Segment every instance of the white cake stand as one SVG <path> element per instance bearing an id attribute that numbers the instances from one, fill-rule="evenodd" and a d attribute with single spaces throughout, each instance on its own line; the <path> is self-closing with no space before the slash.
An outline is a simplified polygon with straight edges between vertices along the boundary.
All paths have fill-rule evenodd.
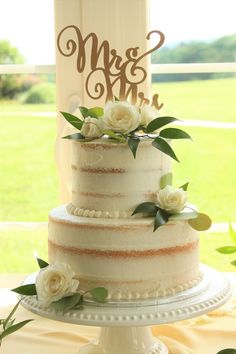
<path id="1" fill-rule="evenodd" d="M 83 325 L 94 326 L 101 326 L 100 335 L 96 342 L 84 346 L 79 350 L 79 354 L 168 354 L 168 350 L 165 345 L 156 338 L 152 336 L 150 325 L 169 323 L 191 318 L 207 313 L 221 306 L 230 298 L 232 291 L 232 287 L 230 281 L 227 276 L 213 269 L 206 266 L 202 266 L 203 278 L 201 282 L 195 287 L 172 296 L 165 297 L 160 299 L 128 301 L 109 302 L 101 304 L 90 302 L 86 302 L 83 310 L 72 310 L 64 314 L 55 310 L 42 307 L 37 301 L 35 296 L 28 297 L 24 297 L 22 301 L 22 305 L 29 310 L 41 316 L 60 321 Z M 25 280 L 24 284 L 31 283 L 36 275 L 32 275 Z"/>

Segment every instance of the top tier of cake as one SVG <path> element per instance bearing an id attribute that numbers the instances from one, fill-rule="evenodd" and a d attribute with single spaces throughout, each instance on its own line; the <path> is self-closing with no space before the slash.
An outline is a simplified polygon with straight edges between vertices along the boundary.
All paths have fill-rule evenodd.
<path id="1" fill-rule="evenodd" d="M 138 148 L 136 160 L 133 156 L 127 144 L 116 142 L 103 138 L 84 143 L 72 141 L 72 202 L 68 207 L 69 212 L 76 215 L 94 217 L 110 217 L 114 218 L 125 217 L 130 217 L 135 208 L 140 204 L 146 201 L 156 201 L 156 193 L 160 188 L 160 177 L 171 171 L 171 158 L 161 152 L 153 147 L 150 140 L 141 141 Z"/>

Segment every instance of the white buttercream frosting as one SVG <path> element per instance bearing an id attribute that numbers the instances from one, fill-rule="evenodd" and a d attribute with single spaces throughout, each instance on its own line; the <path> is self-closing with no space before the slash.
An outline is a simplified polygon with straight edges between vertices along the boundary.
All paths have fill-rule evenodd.
<path id="1" fill-rule="evenodd" d="M 75 208 L 73 211 L 74 215 L 87 216 L 92 210 L 100 212 L 107 217 L 126 217 L 132 213 L 136 206 L 146 201 L 156 201 L 156 194 L 160 187 L 160 178 L 171 170 L 171 158 L 154 148 L 151 144 L 151 140 L 147 140 L 141 141 L 138 147 L 136 158 L 134 158 L 127 144 L 112 142 L 108 139 L 98 139 L 93 141 L 84 143 L 76 142 L 72 142 L 72 182 L 71 186 L 72 204 Z M 101 217 L 101 213 L 91 213 L 97 217 Z"/>
<path id="2" fill-rule="evenodd" d="M 134 299 L 164 296 L 168 294 L 183 290 L 196 284 L 199 280 L 198 233 L 185 221 L 172 221 L 153 232 L 153 218 L 125 219 L 95 218 L 71 215 L 66 210 L 65 205 L 55 209 L 50 213 L 49 228 L 49 250 L 50 262 L 55 261 L 69 263 L 74 271 L 79 277 L 82 289 L 87 289 L 98 286 L 104 286 L 108 289 L 110 298 Z"/>

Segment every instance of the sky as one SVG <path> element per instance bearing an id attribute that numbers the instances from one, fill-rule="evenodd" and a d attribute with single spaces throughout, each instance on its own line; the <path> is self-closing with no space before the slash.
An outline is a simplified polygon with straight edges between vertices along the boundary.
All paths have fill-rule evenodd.
<path id="1" fill-rule="evenodd" d="M 236 0 L 150 0 L 150 29 L 157 29 L 162 31 L 165 35 L 165 44 L 166 46 L 175 44 L 180 41 L 199 40 L 210 40 L 227 35 L 236 33 L 236 23 L 235 19 L 236 7 Z M 27 64 L 54 64 L 55 60 L 54 49 L 54 0 L 0 0 L 0 39 L 8 39 L 14 46 L 18 47 L 25 58 Z"/>

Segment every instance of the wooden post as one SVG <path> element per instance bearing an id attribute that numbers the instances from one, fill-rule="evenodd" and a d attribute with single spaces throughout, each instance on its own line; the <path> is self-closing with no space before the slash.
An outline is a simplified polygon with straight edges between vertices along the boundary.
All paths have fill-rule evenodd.
<path id="1" fill-rule="evenodd" d="M 78 27 L 84 37 L 92 32 L 96 33 L 100 45 L 104 40 L 108 40 L 111 48 L 116 49 L 117 53 L 123 57 L 127 48 L 135 47 L 139 47 L 141 53 L 145 53 L 150 45 L 146 38 L 149 28 L 148 22 L 149 14 L 149 4 L 147 0 L 55 0 L 55 29 L 56 43 L 60 32 L 67 26 L 74 25 Z M 85 80 L 86 72 L 78 73 L 76 66 L 76 55 L 66 56 L 62 55 L 56 44 L 56 74 L 57 96 L 57 112 L 63 111 L 73 112 L 79 104 L 89 107 L 93 105 L 99 106 L 104 104 L 104 99 L 94 101 L 86 94 L 85 87 Z M 68 141 L 60 138 L 68 133 L 68 127 L 60 113 L 58 113 L 58 136 L 56 146 L 56 158 L 59 169 L 60 191 L 61 202 L 65 203 L 70 201 L 70 151 Z M 150 56 L 147 56 L 142 59 L 142 67 L 147 71 L 148 75 L 147 79 L 138 87 L 144 92 L 146 97 L 150 97 L 150 89 L 151 85 L 150 72 Z M 63 36 L 64 44 L 76 34 L 70 28 Z M 89 57 L 91 49 L 88 44 L 86 47 L 87 56 Z M 93 82 L 89 83 L 93 86 Z"/>

